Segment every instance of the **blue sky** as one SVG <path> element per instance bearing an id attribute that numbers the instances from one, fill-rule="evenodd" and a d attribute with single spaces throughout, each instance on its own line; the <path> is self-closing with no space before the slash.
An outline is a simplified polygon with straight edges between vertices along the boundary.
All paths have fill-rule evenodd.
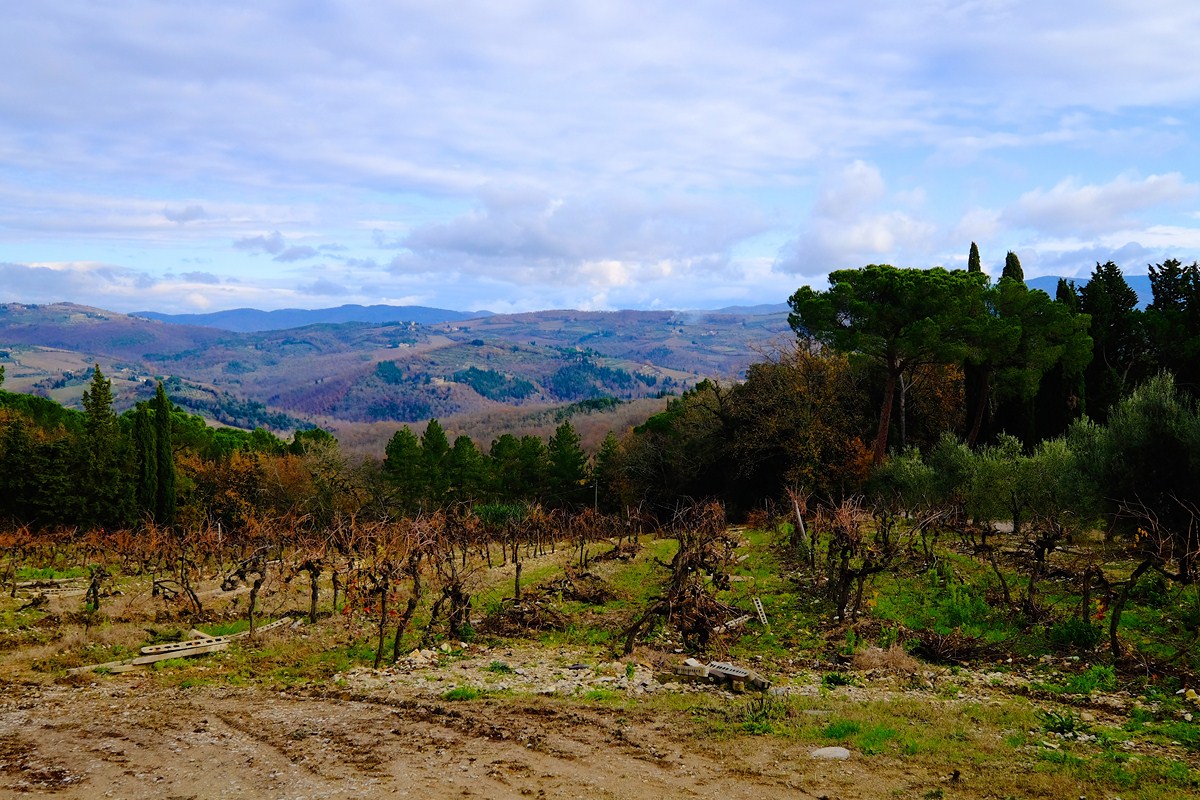
<path id="1" fill-rule="evenodd" d="M 699 308 L 782 301 L 800 284 L 820 284 L 830 270 L 873 263 L 962 266 L 973 239 L 994 275 L 1012 248 L 1028 274 L 1088 275 L 1097 261 L 1115 260 L 1131 274 L 1169 257 L 1200 259 L 1200 66 L 1192 53 L 1200 35 L 1200 4 L 1189 2 L 914 0 L 907 2 L 565 2 L 241 1 L 57 0 L 9 5 L 0 34 L 0 302 L 74 301 L 119 310 L 194 311 L 387 303 L 505 311 L 551 308 Z"/>

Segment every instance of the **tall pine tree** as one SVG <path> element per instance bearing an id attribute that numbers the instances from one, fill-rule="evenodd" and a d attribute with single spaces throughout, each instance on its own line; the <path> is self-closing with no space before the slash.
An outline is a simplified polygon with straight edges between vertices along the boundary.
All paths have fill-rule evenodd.
<path id="1" fill-rule="evenodd" d="M 584 502 L 587 476 L 587 457 L 580 445 L 581 439 L 569 421 L 564 421 L 556 430 L 548 444 L 548 454 L 550 465 L 550 499 L 553 504 L 575 506 Z"/>
<path id="2" fill-rule="evenodd" d="M 1120 268 L 1110 261 L 1096 267 L 1089 281 L 1081 288 L 1080 310 L 1091 318 L 1090 334 L 1093 340 L 1093 357 L 1084 374 L 1088 417 L 1103 423 L 1117 402 L 1153 371 L 1147 367 L 1147 347 L 1142 314 L 1138 309 L 1137 293 L 1127 283 Z"/>
<path id="3" fill-rule="evenodd" d="M 133 415 L 133 438 L 136 470 L 135 481 L 135 497 L 139 511 L 143 515 L 153 517 L 157 516 L 158 500 L 158 453 L 155 440 L 155 423 L 145 403 L 139 403 Z"/>
<path id="4" fill-rule="evenodd" d="M 155 397 L 152 404 L 154 415 L 155 464 L 156 468 L 155 519 L 161 525 L 170 526 L 174 525 L 177 505 L 176 490 L 176 477 L 172 436 L 172 406 L 161 380 L 157 386 Z"/>
<path id="5" fill-rule="evenodd" d="M 129 524 L 134 516 L 133 487 L 124 468 L 125 446 L 112 405 L 111 383 L 102 373 L 97 363 L 89 387 L 82 396 L 85 417 L 80 462 L 80 485 L 84 506 L 82 521 L 85 525 L 101 527 L 117 527 Z"/>

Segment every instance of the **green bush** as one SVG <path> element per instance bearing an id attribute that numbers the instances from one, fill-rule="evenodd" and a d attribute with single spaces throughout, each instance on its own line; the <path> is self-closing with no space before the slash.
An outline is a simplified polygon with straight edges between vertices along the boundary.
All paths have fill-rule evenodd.
<path id="1" fill-rule="evenodd" d="M 1086 732 L 1087 726 L 1079 715 L 1069 710 L 1058 711 L 1048 710 L 1041 715 L 1042 726 L 1045 731 L 1065 735 L 1071 735 Z"/>
<path id="2" fill-rule="evenodd" d="M 822 675 L 821 682 L 822 687 L 828 689 L 844 686 L 851 686 L 856 684 L 854 677 L 843 673 L 835 672 L 827 672 Z"/>
<path id="3" fill-rule="evenodd" d="M 1066 682 L 1065 689 L 1068 693 L 1077 694 L 1090 694 L 1095 691 L 1114 691 L 1117 686 L 1115 667 L 1108 665 L 1094 665 L 1081 674 L 1073 676 Z"/>
<path id="4" fill-rule="evenodd" d="M 1066 649 L 1076 649 L 1086 651 L 1092 651 L 1103 638 L 1103 633 L 1099 626 L 1078 618 L 1072 618 L 1052 625 L 1048 632 L 1048 640 L 1054 647 Z"/>

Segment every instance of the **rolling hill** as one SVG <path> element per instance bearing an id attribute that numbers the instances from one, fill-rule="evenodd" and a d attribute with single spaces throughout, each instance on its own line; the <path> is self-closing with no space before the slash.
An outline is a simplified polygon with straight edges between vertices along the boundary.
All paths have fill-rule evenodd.
<path id="1" fill-rule="evenodd" d="M 333 429 L 356 424 L 420 422 L 429 418 L 486 417 L 514 407 L 543 422 L 558 409 L 575 409 L 580 413 L 612 408 L 618 404 L 677 393 L 706 378 L 735 378 L 775 340 L 791 338 L 785 314 L 648 311 L 591 312 L 553 311 L 429 323 L 407 322 L 316 324 L 282 330 L 243 332 L 166 322 L 65 303 L 45 305 L 0 304 L 0 364 L 6 365 L 6 389 L 36 393 L 76 407 L 94 362 L 112 378 L 117 407 L 127 407 L 152 393 L 155 381 L 163 379 L 173 400 L 213 420 L 241 427 L 266 426 L 280 431 L 315 423 Z"/>

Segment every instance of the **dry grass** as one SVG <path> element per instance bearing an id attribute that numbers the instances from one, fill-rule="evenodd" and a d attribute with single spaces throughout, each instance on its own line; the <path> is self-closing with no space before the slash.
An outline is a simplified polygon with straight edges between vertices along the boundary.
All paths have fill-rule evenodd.
<path id="1" fill-rule="evenodd" d="M 866 671 L 874 670 L 886 672 L 893 675 L 908 676 L 920 673 L 925 667 L 897 644 L 893 644 L 887 650 L 874 646 L 866 647 L 855 652 L 852 662 L 852 667 L 857 670 Z"/>

